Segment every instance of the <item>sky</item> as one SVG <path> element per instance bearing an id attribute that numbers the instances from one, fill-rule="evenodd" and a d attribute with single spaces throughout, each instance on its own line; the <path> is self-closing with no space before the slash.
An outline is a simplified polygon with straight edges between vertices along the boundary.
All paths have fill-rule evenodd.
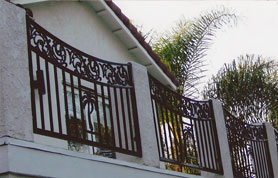
<path id="1" fill-rule="evenodd" d="M 203 80 L 203 84 L 198 88 L 202 89 L 212 75 L 216 75 L 224 63 L 229 63 L 234 59 L 241 55 L 250 54 L 262 55 L 264 57 L 269 57 L 278 60 L 278 1 L 238 1 L 224 0 L 220 1 L 206 0 L 182 0 L 178 1 L 156 0 L 155 1 L 149 0 L 113 0 L 121 9 L 124 14 L 137 26 L 142 26 L 141 30 L 145 33 L 150 31 L 160 33 L 169 31 L 181 18 L 192 19 L 196 18 L 201 14 L 213 9 L 218 9 L 224 6 L 232 11 L 239 17 L 236 25 L 232 27 L 225 27 L 217 31 L 217 32 L 212 44 L 207 52 L 205 59 L 207 65 L 205 69 L 209 70 L 205 74 L 206 76 Z"/>

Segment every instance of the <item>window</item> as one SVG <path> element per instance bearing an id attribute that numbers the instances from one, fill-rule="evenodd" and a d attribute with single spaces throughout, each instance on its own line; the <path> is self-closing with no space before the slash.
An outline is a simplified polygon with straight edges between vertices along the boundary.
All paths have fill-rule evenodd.
<path id="1" fill-rule="evenodd" d="M 100 143 L 100 133 L 102 137 L 102 144 L 107 145 L 112 145 L 113 143 L 111 124 L 110 115 L 109 103 L 107 98 L 103 99 L 100 95 L 96 98 L 94 93 L 90 90 L 82 90 L 80 99 L 78 88 L 74 88 L 74 95 L 71 89 L 68 85 L 67 89 L 68 113 L 68 118 L 66 118 L 67 126 L 67 134 L 75 140 L 85 140 Z M 73 151 L 84 152 L 88 152 L 92 154 L 101 155 L 106 157 L 115 158 L 115 153 L 110 150 L 105 149 L 91 146 L 86 146 L 81 143 L 77 141 L 68 140 L 68 149 Z M 84 117 L 84 121 L 82 121 L 82 113 Z M 99 120 L 97 119 L 99 114 Z"/>

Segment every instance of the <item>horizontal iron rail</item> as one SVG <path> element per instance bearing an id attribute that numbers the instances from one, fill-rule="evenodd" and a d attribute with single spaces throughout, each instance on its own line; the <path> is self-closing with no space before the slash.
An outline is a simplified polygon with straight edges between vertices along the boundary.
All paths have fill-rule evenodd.
<path id="1" fill-rule="evenodd" d="M 107 145 L 96 142 L 94 142 L 77 138 L 76 137 L 72 137 L 65 134 L 61 134 L 49 131 L 36 128 L 34 131 L 34 133 L 47 136 L 56 138 L 64 140 L 69 140 L 74 141 L 87 145 L 101 148 L 105 148 L 113 151 L 130 155 L 140 157 L 142 156 L 141 153 L 134 151 L 120 149 L 120 148 Z"/>

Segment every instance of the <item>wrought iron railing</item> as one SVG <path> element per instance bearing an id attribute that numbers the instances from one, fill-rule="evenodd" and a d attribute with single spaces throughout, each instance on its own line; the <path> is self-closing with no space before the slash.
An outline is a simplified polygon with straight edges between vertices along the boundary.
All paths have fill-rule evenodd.
<path id="1" fill-rule="evenodd" d="M 271 162 L 269 149 L 267 140 L 266 129 L 264 124 L 258 125 L 254 125 L 248 124 L 244 122 L 237 118 L 227 111 L 224 111 L 225 115 L 226 125 L 228 134 L 228 138 L 231 155 L 234 177 L 239 178 L 273 178 L 273 171 Z"/>
<path id="2" fill-rule="evenodd" d="M 161 161 L 172 163 L 182 166 L 204 170 L 221 174 L 223 173 L 222 167 L 219 147 L 212 105 L 211 101 L 196 101 L 182 96 L 172 91 L 150 76 L 150 86 L 154 118 L 156 129 L 157 143 Z"/>
<path id="3" fill-rule="evenodd" d="M 123 64 L 108 62 L 86 54 L 72 47 L 51 34 L 27 16 L 28 43 L 31 89 L 33 120 L 33 127 L 34 133 L 66 140 L 70 148 L 80 148 L 83 144 L 93 146 L 91 151 L 97 154 L 107 154 L 107 150 L 111 150 L 137 156 L 141 156 L 141 147 L 136 105 L 135 94 L 132 77 L 132 68 L 131 64 Z"/>

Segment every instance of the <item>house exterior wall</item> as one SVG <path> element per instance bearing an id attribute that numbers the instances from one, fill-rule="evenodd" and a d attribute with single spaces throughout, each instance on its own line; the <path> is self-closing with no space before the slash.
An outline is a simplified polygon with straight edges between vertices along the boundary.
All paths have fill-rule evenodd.
<path id="1" fill-rule="evenodd" d="M 27 140 L 33 140 L 32 121 L 30 95 L 30 82 L 28 70 L 28 58 L 26 38 L 26 28 L 25 13 L 24 9 L 20 8 L 5 1 L 0 1 L 0 136 L 9 136 Z"/>
<path id="2" fill-rule="evenodd" d="M 89 2 L 82 2 L 74 1 L 70 2 L 56 1 L 51 1 L 47 2 L 34 3 L 25 5 L 25 7 L 31 9 L 34 15 L 35 21 L 54 35 L 66 42 L 72 46 L 90 55 L 106 60 L 116 62 L 121 62 L 136 61 L 136 59 L 121 42 L 104 23 L 103 23 L 94 10 L 90 5 Z"/>

